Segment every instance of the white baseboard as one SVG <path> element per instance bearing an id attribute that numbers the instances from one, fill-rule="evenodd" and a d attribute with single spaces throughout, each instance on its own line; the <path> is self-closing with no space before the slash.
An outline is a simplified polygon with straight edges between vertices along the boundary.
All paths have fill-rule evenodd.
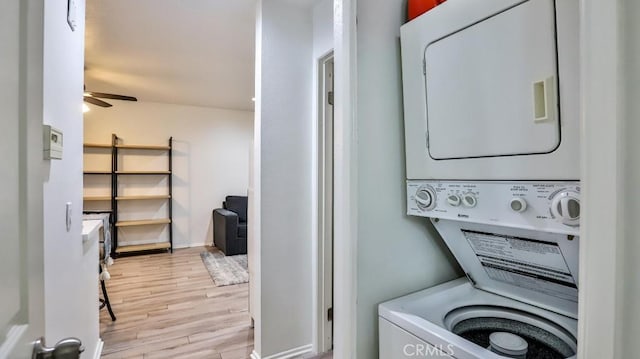
<path id="1" fill-rule="evenodd" d="M 96 346 L 95 352 L 93 358 L 96 359 L 100 359 L 102 352 L 104 344 L 104 342 L 99 338 L 97 343 Z"/>
<path id="2" fill-rule="evenodd" d="M 260 357 L 258 353 L 254 350 L 251 354 L 250 359 L 287 359 L 296 358 L 306 354 L 310 354 L 312 352 L 313 346 L 310 344 L 296 348 L 295 348 L 263 358 Z"/>
<path id="3" fill-rule="evenodd" d="M 209 244 L 210 243 L 201 242 L 203 243 L 192 243 L 184 244 L 174 245 L 174 249 L 180 249 L 198 247 L 203 247 Z"/>

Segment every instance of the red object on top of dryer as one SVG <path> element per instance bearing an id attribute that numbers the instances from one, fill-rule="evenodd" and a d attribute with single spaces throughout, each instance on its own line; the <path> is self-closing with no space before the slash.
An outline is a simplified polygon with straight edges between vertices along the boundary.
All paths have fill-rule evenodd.
<path id="1" fill-rule="evenodd" d="M 408 0 L 408 22 L 415 18 L 437 6 L 447 0 Z"/>

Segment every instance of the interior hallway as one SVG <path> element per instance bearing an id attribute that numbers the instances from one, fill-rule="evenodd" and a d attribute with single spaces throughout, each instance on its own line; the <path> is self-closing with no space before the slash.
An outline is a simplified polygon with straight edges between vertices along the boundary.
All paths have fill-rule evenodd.
<path id="1" fill-rule="evenodd" d="M 100 334 L 104 341 L 103 358 L 196 358 L 219 359 L 247 359 L 253 349 L 253 330 L 250 326 L 250 317 L 248 311 L 248 284 L 216 287 L 203 264 L 199 254 L 209 247 L 195 247 L 175 250 L 173 254 L 165 253 L 119 258 L 109 269 L 111 280 L 107 281 L 108 292 L 117 320 L 112 322 L 105 307 L 100 313 Z"/>

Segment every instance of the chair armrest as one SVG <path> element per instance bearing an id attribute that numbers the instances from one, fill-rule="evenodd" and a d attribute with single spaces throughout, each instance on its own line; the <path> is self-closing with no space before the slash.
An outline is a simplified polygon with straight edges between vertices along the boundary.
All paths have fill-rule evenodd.
<path id="1" fill-rule="evenodd" d="M 227 243 L 231 243 L 236 238 L 238 229 L 238 215 L 231 211 L 224 209 L 215 209 L 213 212 L 214 245 L 224 251 Z"/>
<path id="2" fill-rule="evenodd" d="M 221 208 L 217 209 L 216 209 L 212 212 L 214 213 L 214 217 L 217 215 L 225 217 L 228 217 L 235 218 L 237 223 L 238 214 L 229 210 Z"/>

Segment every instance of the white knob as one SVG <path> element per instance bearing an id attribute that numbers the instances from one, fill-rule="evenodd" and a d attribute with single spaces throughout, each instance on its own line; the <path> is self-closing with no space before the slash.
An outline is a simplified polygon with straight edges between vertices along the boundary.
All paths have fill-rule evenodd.
<path id="1" fill-rule="evenodd" d="M 461 200 L 459 196 L 454 194 L 447 197 L 447 203 L 452 206 L 455 207 L 459 206 L 461 204 Z"/>
<path id="2" fill-rule="evenodd" d="M 527 202 L 522 198 L 513 198 L 510 203 L 510 207 L 513 211 L 518 212 L 520 213 L 525 211 L 527 207 Z"/>
<path id="3" fill-rule="evenodd" d="M 558 193 L 553 199 L 551 206 L 551 211 L 554 216 L 559 219 L 565 224 L 571 226 L 575 226 L 579 225 L 580 213 L 580 206 L 579 193 L 572 191 L 566 191 Z"/>
<path id="4" fill-rule="evenodd" d="M 415 195 L 415 201 L 417 205 L 420 210 L 431 210 L 435 205 L 435 195 L 433 191 L 429 188 L 424 187 L 419 189 L 418 189 Z"/>
<path id="5" fill-rule="evenodd" d="M 463 206 L 471 208 L 476 206 L 477 205 L 477 201 L 476 197 L 472 194 L 470 193 L 466 193 L 468 194 L 464 194 L 462 198 L 462 202 Z"/>

